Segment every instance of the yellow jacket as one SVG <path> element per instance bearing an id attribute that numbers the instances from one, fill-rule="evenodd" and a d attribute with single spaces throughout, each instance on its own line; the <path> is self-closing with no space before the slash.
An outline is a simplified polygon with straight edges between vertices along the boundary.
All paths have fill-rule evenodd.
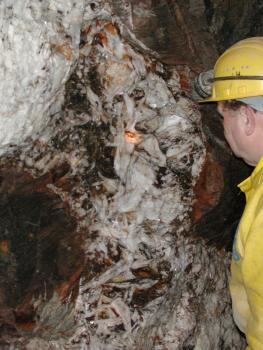
<path id="1" fill-rule="evenodd" d="M 241 331 L 245 333 L 248 345 L 247 350 L 263 350 L 263 157 L 262 157 L 253 172 L 251 176 L 244 181 L 239 185 L 240 189 L 245 193 L 246 199 L 246 206 L 237 231 L 233 246 L 233 255 L 231 265 L 230 292 L 231 293 L 234 319 Z"/>

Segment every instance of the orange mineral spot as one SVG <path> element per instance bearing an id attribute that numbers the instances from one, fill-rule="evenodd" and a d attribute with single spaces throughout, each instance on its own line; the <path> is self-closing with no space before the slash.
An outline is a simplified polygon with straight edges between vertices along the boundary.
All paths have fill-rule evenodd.
<path id="1" fill-rule="evenodd" d="M 139 143 L 141 139 L 141 135 L 138 132 L 134 131 L 126 130 L 125 133 L 125 138 L 126 142 L 132 143 L 135 144 Z"/>
<path id="2" fill-rule="evenodd" d="M 0 254 L 6 255 L 7 253 L 8 255 L 9 249 L 9 245 L 7 240 L 1 240 L 0 243 Z"/>

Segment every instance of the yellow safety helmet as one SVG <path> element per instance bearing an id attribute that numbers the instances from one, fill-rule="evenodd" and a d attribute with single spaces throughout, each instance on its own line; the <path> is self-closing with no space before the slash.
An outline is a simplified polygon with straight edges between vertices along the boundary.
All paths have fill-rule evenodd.
<path id="1" fill-rule="evenodd" d="M 263 37 L 252 37 L 247 39 L 239 41 L 224 52 L 218 59 L 215 65 L 213 73 L 214 75 L 212 86 L 212 92 L 211 96 L 198 102 L 209 102 L 227 100 L 256 96 L 263 96 Z"/>

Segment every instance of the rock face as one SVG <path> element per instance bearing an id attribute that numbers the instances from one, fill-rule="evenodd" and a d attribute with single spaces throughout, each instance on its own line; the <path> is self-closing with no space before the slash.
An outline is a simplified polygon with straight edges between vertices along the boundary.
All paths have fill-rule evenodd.
<path id="1" fill-rule="evenodd" d="M 142 42 L 149 48 L 158 53 L 159 58 L 164 62 L 169 64 L 186 65 L 196 70 L 201 70 L 205 67 L 212 68 L 217 54 L 217 46 L 212 34 L 209 30 L 207 18 L 207 9 L 209 6 L 206 1 L 200 0 L 190 1 L 192 0 L 180 1 L 176 0 L 146 1 L 130 1 L 112 0 L 113 10 L 124 20 L 124 22 L 135 35 Z"/>
<path id="2" fill-rule="evenodd" d="M 0 137 L 0 154 L 8 152 L 15 146 L 23 144 L 28 137 L 35 138 L 45 127 L 50 117 L 61 109 L 64 85 L 68 78 L 72 67 L 78 56 L 80 25 L 82 21 L 83 9 L 83 1 L 50 1 L 46 2 L 38 1 L 5 1 L 0 2 L 0 19 L 1 23 L 0 34 L 0 48 L 1 52 L 0 65 L 0 102 L 1 106 L 0 123 L 1 132 Z"/>
<path id="3" fill-rule="evenodd" d="M 245 342 L 233 323 L 227 285 L 229 256 L 225 249 L 219 249 L 194 234 L 196 222 L 219 203 L 224 184 L 224 172 L 220 163 L 208 146 L 208 139 L 203 132 L 200 113 L 196 104 L 186 96 L 190 69 L 164 65 L 136 35 L 124 10 L 142 6 L 141 2 L 85 1 L 82 8 L 73 2 L 50 1 L 48 6 L 36 1 L 29 8 L 29 2 L 17 1 L 11 11 L 20 10 L 14 21 L 28 13 L 28 20 L 44 37 L 40 40 L 29 27 L 23 31 L 25 46 L 35 44 L 34 56 L 38 67 L 48 66 L 50 70 L 40 77 L 38 68 L 33 68 L 36 87 L 18 93 L 29 94 L 31 100 L 21 99 L 21 103 L 6 104 L 22 120 L 22 113 L 32 126 L 33 140 L 11 154 L 1 156 L 1 206 L 3 214 L 0 218 L 0 273 L 4 282 L 0 283 L 0 345 L 5 349 L 30 349 L 145 350 L 190 349 L 201 350 L 244 349 Z M 13 135 L 9 124 L 5 142 L 1 142 L 3 152 L 9 151 L 10 143 L 22 144 L 31 133 L 28 129 L 18 137 Z M 30 65 L 21 67 L 21 79 L 29 88 L 33 77 L 28 73 Z M 15 61 L 9 68 L 11 92 L 19 89 L 13 78 L 16 67 Z M 41 40 L 49 53 L 53 50 L 53 58 L 41 63 Z M 48 91 L 44 109 L 38 110 L 44 94 Z M 227 154 L 227 145 L 216 138 L 222 150 Z M 28 49 L 20 53 L 26 62 Z M 215 176 L 217 180 L 215 187 L 210 184 Z M 51 45 L 54 30 L 55 48 Z M 5 14 L 8 7 L 0 5 Z M 63 108 L 61 102 L 58 96 L 64 97 Z M 20 290 L 9 293 L 11 288 Z"/>

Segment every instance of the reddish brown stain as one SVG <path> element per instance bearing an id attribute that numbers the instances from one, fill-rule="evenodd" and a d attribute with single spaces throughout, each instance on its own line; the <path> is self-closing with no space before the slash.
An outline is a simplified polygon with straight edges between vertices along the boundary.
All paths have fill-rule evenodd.
<path id="1" fill-rule="evenodd" d="M 195 223 L 206 213 L 218 204 L 224 185 L 223 169 L 220 165 L 215 159 L 213 155 L 209 149 L 204 164 L 198 180 L 194 188 L 195 198 L 193 205 L 193 219 Z"/>
<path id="2" fill-rule="evenodd" d="M 17 167 L 7 165 L 0 169 L 0 261 L 7 268 L 0 270 L 0 290 L 1 294 L 0 301 L 1 310 L 6 310 L 13 317 L 10 322 L 6 312 L 0 316 L 8 327 L 11 322 L 14 329 L 33 331 L 36 310 L 33 304 L 34 300 L 44 298 L 47 303 L 56 290 L 63 301 L 71 293 L 71 301 L 74 301 L 78 288 L 78 281 L 81 275 L 84 263 L 83 244 L 82 234 L 77 229 L 77 219 L 70 210 L 70 205 L 66 199 L 63 200 L 49 188 L 50 184 L 69 190 L 72 188 L 72 179 L 68 176 L 69 166 L 65 163 L 50 171 L 42 176 L 35 178 L 28 172 Z"/>

